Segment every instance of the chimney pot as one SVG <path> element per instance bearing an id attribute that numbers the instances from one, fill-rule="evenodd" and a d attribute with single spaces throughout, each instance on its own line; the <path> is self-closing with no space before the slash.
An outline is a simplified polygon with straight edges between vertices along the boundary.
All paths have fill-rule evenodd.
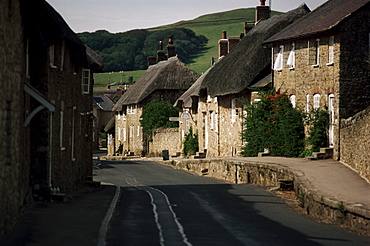
<path id="1" fill-rule="evenodd" d="M 222 33 L 222 39 L 227 39 L 227 33 L 228 32 L 224 31 Z"/>
<path id="2" fill-rule="evenodd" d="M 260 0 L 260 6 L 265 6 L 265 4 L 266 0 Z"/>

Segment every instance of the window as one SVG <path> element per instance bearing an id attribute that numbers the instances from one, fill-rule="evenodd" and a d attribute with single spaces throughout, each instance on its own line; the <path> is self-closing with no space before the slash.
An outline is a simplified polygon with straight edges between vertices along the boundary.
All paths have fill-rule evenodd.
<path id="1" fill-rule="evenodd" d="M 276 58 L 273 68 L 273 70 L 278 71 L 282 71 L 283 67 L 283 57 L 284 47 L 282 44 L 279 48 L 279 51 Z"/>
<path id="2" fill-rule="evenodd" d="M 295 67 L 295 43 L 293 43 L 292 46 L 287 62 L 287 64 L 289 67 L 289 69 L 293 70 Z"/>
<path id="3" fill-rule="evenodd" d="M 296 106 L 296 95 L 292 94 L 292 96 L 291 94 L 289 98 L 293 108 L 297 107 Z"/>
<path id="4" fill-rule="evenodd" d="M 214 131 L 217 132 L 218 132 L 218 113 L 215 113 L 214 120 Z"/>
<path id="5" fill-rule="evenodd" d="M 63 127 L 64 119 L 64 114 L 62 110 L 60 112 L 60 146 L 61 150 L 64 150 L 65 148 L 63 144 L 63 136 L 64 136 L 63 132 L 64 126 Z"/>
<path id="6" fill-rule="evenodd" d="M 134 134 L 134 126 L 130 126 L 129 138 L 132 138 Z"/>
<path id="7" fill-rule="evenodd" d="M 63 39 L 62 43 L 61 54 L 61 64 L 60 71 L 63 71 L 64 67 L 64 63 L 65 51 L 65 42 Z"/>
<path id="8" fill-rule="evenodd" d="M 82 69 L 82 79 L 81 83 L 82 91 L 83 94 L 89 94 L 90 90 L 89 91 L 90 87 L 90 69 Z"/>
<path id="9" fill-rule="evenodd" d="M 140 125 L 138 125 L 137 128 L 137 137 L 141 136 L 140 135 Z"/>
<path id="10" fill-rule="evenodd" d="M 310 59 L 309 63 L 314 67 L 318 67 L 319 65 L 319 53 L 320 39 L 317 39 L 313 41 L 311 47 L 309 47 L 310 54 L 309 55 L 309 59 Z"/>
<path id="11" fill-rule="evenodd" d="M 137 104 L 130 104 L 132 105 L 128 105 L 127 108 L 127 114 L 135 114 L 137 109 Z"/>
<path id="12" fill-rule="evenodd" d="M 117 137 L 118 141 L 121 141 L 121 129 L 119 127 L 117 128 L 118 136 Z"/>
<path id="13" fill-rule="evenodd" d="M 236 99 L 232 99 L 231 102 L 231 122 L 236 122 Z"/>
<path id="14" fill-rule="evenodd" d="M 332 36 L 329 38 L 328 49 L 328 61 L 327 65 L 329 66 L 334 64 L 334 36 Z"/>
<path id="15" fill-rule="evenodd" d="M 55 61 L 55 47 L 56 46 L 52 45 L 50 46 L 49 47 L 49 59 L 50 67 L 52 68 L 56 68 Z"/>
<path id="16" fill-rule="evenodd" d="M 117 112 L 117 120 L 120 120 L 121 117 L 120 112 Z"/>
<path id="17" fill-rule="evenodd" d="M 215 121 L 214 116 L 214 111 L 210 111 L 210 129 L 213 130 L 214 128 Z"/>
<path id="18" fill-rule="evenodd" d="M 123 141 L 126 142 L 127 138 L 126 140 L 126 128 L 124 128 L 123 127 L 122 132 Z"/>
<path id="19" fill-rule="evenodd" d="M 212 99 L 210 95 L 207 95 L 207 103 L 213 102 L 212 101 Z"/>
<path id="20" fill-rule="evenodd" d="M 320 96 L 321 98 L 320 94 L 314 94 L 313 98 L 314 100 L 313 108 L 315 109 L 319 109 L 320 107 Z"/>
<path id="21" fill-rule="evenodd" d="M 309 105 L 310 101 L 310 95 L 308 94 L 306 94 L 306 113 L 309 113 L 310 109 Z"/>

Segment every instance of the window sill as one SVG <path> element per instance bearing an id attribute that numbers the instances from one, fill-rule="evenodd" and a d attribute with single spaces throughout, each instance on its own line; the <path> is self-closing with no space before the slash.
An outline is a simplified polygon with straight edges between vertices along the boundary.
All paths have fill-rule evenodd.
<path id="1" fill-rule="evenodd" d="M 52 64 L 50 64 L 50 67 L 54 69 L 55 69 L 57 68 L 58 67 Z"/>
<path id="2" fill-rule="evenodd" d="M 325 65 L 329 66 L 333 66 L 335 64 L 333 63 L 328 63 Z"/>
<path id="3" fill-rule="evenodd" d="M 289 70 L 292 71 L 296 69 L 294 67 L 290 67 Z"/>
<path id="4" fill-rule="evenodd" d="M 316 65 L 312 65 L 313 68 L 318 68 L 319 66 L 317 63 Z"/>
<path id="5" fill-rule="evenodd" d="M 61 149 L 60 147 L 61 151 L 65 151 L 65 147 L 61 147 Z"/>

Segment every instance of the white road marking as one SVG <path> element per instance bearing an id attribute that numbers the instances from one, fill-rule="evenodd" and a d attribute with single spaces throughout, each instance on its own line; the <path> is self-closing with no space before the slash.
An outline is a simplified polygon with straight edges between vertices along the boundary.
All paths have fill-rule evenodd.
<path id="1" fill-rule="evenodd" d="M 165 240 L 162 227 L 159 221 L 159 215 L 157 211 L 157 205 L 155 204 L 155 200 L 153 195 L 148 188 L 158 192 L 160 194 L 165 198 L 167 205 L 167 207 L 171 213 L 174 221 L 177 226 L 177 229 L 182 238 L 184 244 L 188 246 L 192 246 L 192 245 L 188 240 L 183 227 L 177 218 L 176 214 L 173 210 L 171 204 L 167 195 L 162 191 L 153 187 L 144 185 L 139 183 L 136 179 L 136 178 L 130 175 L 133 180 L 136 184 L 131 184 L 127 177 L 126 179 L 126 183 L 140 190 L 147 192 L 150 197 L 156 224 L 159 231 L 160 242 L 161 246 L 165 246 Z"/>

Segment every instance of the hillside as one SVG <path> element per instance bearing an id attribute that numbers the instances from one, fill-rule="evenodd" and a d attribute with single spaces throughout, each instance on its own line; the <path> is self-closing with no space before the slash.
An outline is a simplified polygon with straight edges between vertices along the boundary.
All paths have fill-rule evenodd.
<path id="1" fill-rule="evenodd" d="M 255 8 L 244 8 L 234 10 L 210 14 L 204 15 L 194 19 L 193 20 L 181 21 L 171 24 L 145 30 L 135 30 L 124 33 L 112 34 L 110 35 L 122 35 L 131 32 L 142 32 L 147 31 L 150 33 L 160 31 L 167 31 L 170 29 L 189 29 L 194 32 L 196 36 L 199 40 L 204 41 L 201 37 L 204 36 L 208 39 L 208 42 L 198 49 L 195 54 L 190 54 L 189 58 L 184 62 L 199 74 L 205 72 L 211 64 L 212 57 L 217 57 L 218 53 L 218 41 L 221 37 L 222 31 L 227 31 L 227 36 L 238 36 L 244 32 L 244 22 L 253 22 L 255 17 Z M 103 74 L 97 77 L 96 83 L 99 83 L 105 81 Z M 125 71 L 126 77 L 127 79 L 130 75 L 131 71 Z M 135 80 L 140 72 L 136 70 L 135 75 Z M 272 15 L 279 14 L 279 12 L 272 11 Z M 154 54 L 156 50 L 155 46 L 152 51 Z M 190 47 L 194 47 L 194 43 L 192 43 Z M 176 44 L 176 38 L 175 40 L 175 46 Z"/>

